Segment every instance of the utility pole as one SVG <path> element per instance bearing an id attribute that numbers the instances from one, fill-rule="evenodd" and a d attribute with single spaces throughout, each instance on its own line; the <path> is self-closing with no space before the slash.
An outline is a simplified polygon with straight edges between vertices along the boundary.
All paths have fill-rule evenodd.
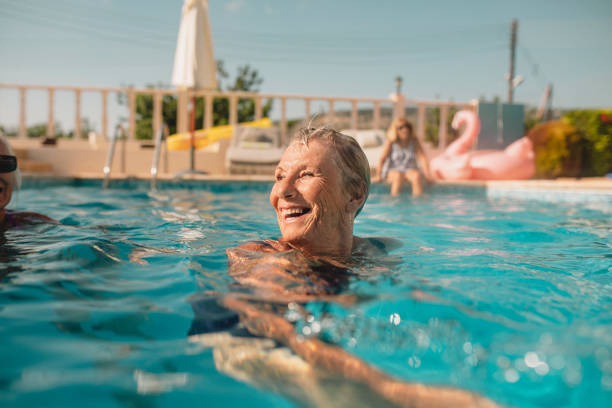
<path id="1" fill-rule="evenodd" d="M 536 114 L 536 119 L 540 120 L 544 119 L 546 121 L 551 120 L 552 100 L 552 96 L 553 88 L 552 84 L 548 84 L 545 89 L 540 105 Z"/>
<path id="2" fill-rule="evenodd" d="M 510 68 L 508 76 L 508 103 L 512 103 L 513 101 L 514 80 L 515 70 L 515 58 L 516 42 L 518 22 L 516 18 L 512 20 L 511 29 L 510 54 Z"/>
<path id="3" fill-rule="evenodd" d="M 397 76 L 395 79 L 396 88 L 396 92 L 398 95 L 401 94 L 401 90 L 402 82 L 403 81 L 401 76 Z"/>
<path id="4" fill-rule="evenodd" d="M 405 116 L 405 111 L 404 96 L 401 94 L 402 78 L 401 76 L 397 76 L 395 79 L 396 90 L 396 94 L 391 94 L 391 98 L 394 102 L 394 109 L 393 116 L 394 118 L 401 117 Z"/>

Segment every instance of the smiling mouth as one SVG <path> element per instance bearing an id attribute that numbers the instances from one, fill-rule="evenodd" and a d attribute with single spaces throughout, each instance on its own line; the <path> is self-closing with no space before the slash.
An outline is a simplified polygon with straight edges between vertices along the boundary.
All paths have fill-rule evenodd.
<path id="1" fill-rule="evenodd" d="M 296 220 L 302 216 L 307 214 L 311 212 L 311 208 L 293 208 L 289 209 L 283 209 L 281 210 L 281 214 L 282 218 L 286 221 L 291 221 Z"/>

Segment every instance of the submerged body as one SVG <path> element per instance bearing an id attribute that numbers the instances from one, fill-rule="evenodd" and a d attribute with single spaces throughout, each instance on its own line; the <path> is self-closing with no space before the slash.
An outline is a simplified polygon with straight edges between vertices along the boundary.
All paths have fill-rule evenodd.
<path id="1" fill-rule="evenodd" d="M 386 252 L 387 247 L 382 240 L 358 239 L 353 257 L 341 261 L 332 257 L 311 257 L 281 241 L 271 240 L 246 244 L 228 250 L 229 272 L 241 290 L 217 298 L 218 304 L 236 315 L 224 315 L 226 331 L 193 335 L 190 339 L 214 348 L 215 365 L 222 372 L 260 388 L 271 389 L 305 406 L 358 407 L 498 407 L 495 403 L 476 394 L 452 387 L 438 387 L 406 382 L 389 375 L 336 345 L 320 339 L 316 336 L 304 336 L 287 317 L 291 315 L 301 316 L 298 320 L 307 318 L 307 304 L 313 302 L 348 306 L 366 300 L 344 292 L 352 280 L 359 279 L 357 271 L 369 261 L 383 265 L 390 260 Z M 412 297 L 418 301 L 419 293 Z"/>

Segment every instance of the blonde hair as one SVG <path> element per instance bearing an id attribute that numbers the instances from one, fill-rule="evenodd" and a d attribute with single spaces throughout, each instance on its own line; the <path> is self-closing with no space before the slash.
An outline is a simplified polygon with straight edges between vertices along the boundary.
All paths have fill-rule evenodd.
<path id="1" fill-rule="evenodd" d="M 21 175 L 18 167 L 15 171 L 11 172 L 12 182 L 13 186 L 13 190 L 19 190 L 21 186 Z M 15 155 L 7 137 L 0 133 L 0 145 L 4 146 L 9 156 L 10 155 Z"/>
<path id="2" fill-rule="evenodd" d="M 368 160 L 359 143 L 352 137 L 341 133 L 327 127 L 321 127 L 317 128 L 302 128 L 297 132 L 292 141 L 301 143 L 307 146 L 310 140 L 325 140 L 334 148 L 340 160 L 338 166 L 342 172 L 344 181 L 347 185 L 347 190 L 353 194 L 364 194 L 364 200 L 361 206 L 357 211 L 355 217 L 359 214 L 365 204 L 369 194 L 371 181 L 370 178 L 370 168 Z"/>
<path id="3" fill-rule="evenodd" d="M 392 122 L 387 131 L 387 137 L 389 141 L 393 142 L 397 141 L 398 136 L 397 133 L 397 127 L 401 124 L 406 125 L 410 132 L 410 138 L 414 137 L 412 122 L 408 121 L 406 117 L 396 117 Z"/>

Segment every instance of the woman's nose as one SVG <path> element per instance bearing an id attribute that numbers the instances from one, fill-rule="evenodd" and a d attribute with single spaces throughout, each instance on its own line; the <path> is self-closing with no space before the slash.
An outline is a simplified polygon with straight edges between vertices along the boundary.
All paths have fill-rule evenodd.
<path id="1" fill-rule="evenodd" d="M 285 179 L 279 187 L 280 187 L 280 195 L 284 198 L 290 198 L 295 196 L 296 192 L 295 188 L 293 184 L 290 179 Z"/>

